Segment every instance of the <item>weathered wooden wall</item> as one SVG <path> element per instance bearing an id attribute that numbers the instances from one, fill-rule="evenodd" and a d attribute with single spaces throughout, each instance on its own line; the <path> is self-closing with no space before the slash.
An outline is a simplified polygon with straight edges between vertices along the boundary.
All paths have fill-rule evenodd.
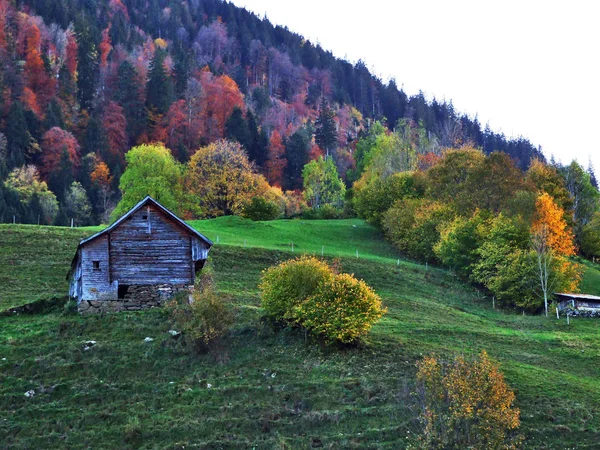
<path id="1" fill-rule="evenodd" d="M 111 281 L 109 277 L 109 268 L 108 235 L 103 235 L 83 246 L 81 250 L 82 298 L 88 300 L 95 300 L 112 299 L 117 297 L 117 284 Z M 94 260 L 99 262 L 99 270 L 94 269 L 93 264 Z"/>
<path id="2" fill-rule="evenodd" d="M 152 205 L 147 205 L 139 210 L 109 233 L 109 259 L 111 280 L 118 280 L 119 284 L 136 285 L 169 283 L 167 284 L 186 284 L 193 283 L 195 275 L 192 258 L 192 238 L 189 232 L 169 218 L 161 211 Z"/>

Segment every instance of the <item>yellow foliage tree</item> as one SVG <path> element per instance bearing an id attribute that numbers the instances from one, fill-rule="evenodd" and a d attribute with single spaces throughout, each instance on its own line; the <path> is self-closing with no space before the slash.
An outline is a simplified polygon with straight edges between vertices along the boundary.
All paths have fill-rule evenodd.
<path id="1" fill-rule="evenodd" d="M 257 173 L 254 165 L 249 161 L 246 153 L 238 143 L 224 140 L 220 140 L 198 150 L 191 158 L 185 179 L 186 190 L 195 196 L 198 203 L 205 215 L 212 217 L 241 213 L 246 202 L 256 195 L 270 194 L 270 186 L 263 176 Z"/>
<path id="2" fill-rule="evenodd" d="M 439 448 L 515 449 L 520 441 L 520 436 L 512 436 L 520 424 L 520 410 L 514 406 L 515 394 L 506 383 L 497 363 L 491 360 L 484 350 L 475 361 L 468 361 L 459 356 L 451 364 L 446 364 L 434 357 L 426 357 L 418 363 L 417 379 L 423 386 L 424 411 L 421 417 L 425 428 L 421 441 L 425 448 Z"/>
<path id="3" fill-rule="evenodd" d="M 574 240 L 574 236 L 568 225 L 564 219 L 564 211 L 558 206 L 550 195 L 543 191 L 538 197 L 536 203 L 536 215 L 532 227 L 532 235 L 543 235 L 548 247 L 558 254 L 566 257 L 575 255 L 576 250 Z"/>

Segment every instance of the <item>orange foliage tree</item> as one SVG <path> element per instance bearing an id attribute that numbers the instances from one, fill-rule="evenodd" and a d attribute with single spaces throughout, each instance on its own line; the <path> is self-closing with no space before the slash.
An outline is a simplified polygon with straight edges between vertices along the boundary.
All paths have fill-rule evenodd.
<path id="1" fill-rule="evenodd" d="M 26 82 L 26 87 L 24 88 L 22 100 L 29 108 L 39 116 L 49 102 L 55 95 L 56 80 L 50 77 L 46 70 L 40 53 L 41 41 L 41 36 L 39 28 L 32 20 L 29 20 L 23 25 L 26 38 L 25 49 L 25 58 L 24 71 Z"/>
<path id="2" fill-rule="evenodd" d="M 287 160 L 285 157 L 285 148 L 283 144 L 283 140 L 280 133 L 274 130 L 269 141 L 269 154 L 265 170 L 267 179 L 272 185 L 280 187 L 283 185 L 285 167 L 287 166 Z"/>
<path id="3" fill-rule="evenodd" d="M 418 369 L 417 378 L 422 388 L 423 412 L 421 419 L 424 425 L 424 432 L 420 439 L 425 448 L 517 449 L 522 438 L 514 433 L 520 425 L 520 410 L 514 406 L 515 394 L 506 383 L 498 364 L 491 360 L 484 350 L 473 362 L 458 356 L 452 363 L 444 363 L 435 357 L 426 357 L 417 364 Z"/>
<path id="4" fill-rule="evenodd" d="M 110 30 L 110 26 L 103 30 L 102 35 L 102 40 L 98 47 L 100 54 L 100 67 L 105 69 L 107 65 L 108 55 L 112 49 L 111 40 L 109 33 Z"/>
<path id="5" fill-rule="evenodd" d="M 570 290 L 576 290 L 581 277 L 581 272 L 578 266 L 565 258 L 574 255 L 576 251 L 573 233 L 569 228 L 564 218 L 564 211 L 558 207 L 551 196 L 544 192 L 538 196 L 536 203 L 536 215 L 531 228 L 532 248 L 536 258 L 536 283 L 543 297 L 545 313 L 548 317 L 548 300 L 555 288 L 566 288 Z"/>
<path id="6" fill-rule="evenodd" d="M 202 89 L 200 109 L 202 117 L 202 135 L 205 141 L 212 142 L 224 136 L 226 121 L 236 107 L 243 109 L 244 107 L 243 96 L 238 87 L 235 81 L 226 75 L 215 76 L 209 71 L 205 70 L 200 73 L 200 81 Z"/>
<path id="7" fill-rule="evenodd" d="M 108 208 L 108 202 L 111 189 L 111 185 L 113 178 L 107 165 L 101 160 L 95 167 L 90 176 L 91 180 L 98 188 L 101 195 L 103 216 L 103 222 L 108 220 L 107 212 Z"/>

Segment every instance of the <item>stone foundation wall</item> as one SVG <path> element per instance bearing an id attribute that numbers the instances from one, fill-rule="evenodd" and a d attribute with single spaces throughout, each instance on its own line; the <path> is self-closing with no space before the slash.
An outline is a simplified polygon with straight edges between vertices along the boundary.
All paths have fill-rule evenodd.
<path id="1" fill-rule="evenodd" d="M 174 285 L 162 284 L 160 285 L 130 285 L 122 298 L 111 300 L 83 300 L 78 306 L 78 310 L 81 314 L 107 312 L 132 311 L 158 307 L 178 293 L 185 291 L 189 292 L 193 289 L 193 285 Z"/>

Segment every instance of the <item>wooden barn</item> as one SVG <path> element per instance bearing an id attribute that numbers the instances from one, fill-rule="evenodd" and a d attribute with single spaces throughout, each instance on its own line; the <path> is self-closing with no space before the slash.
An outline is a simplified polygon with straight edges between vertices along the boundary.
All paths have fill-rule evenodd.
<path id="1" fill-rule="evenodd" d="M 592 295 L 586 294 L 562 293 L 555 293 L 559 311 L 569 308 L 575 310 L 599 313 L 600 315 L 600 297 Z"/>
<path id="2" fill-rule="evenodd" d="M 108 228 L 80 242 L 67 277 L 70 282 L 70 297 L 76 299 L 79 312 L 135 310 L 159 305 L 178 292 L 191 289 L 194 283 L 195 275 L 203 266 L 213 243 L 152 198 L 148 196 Z"/>

